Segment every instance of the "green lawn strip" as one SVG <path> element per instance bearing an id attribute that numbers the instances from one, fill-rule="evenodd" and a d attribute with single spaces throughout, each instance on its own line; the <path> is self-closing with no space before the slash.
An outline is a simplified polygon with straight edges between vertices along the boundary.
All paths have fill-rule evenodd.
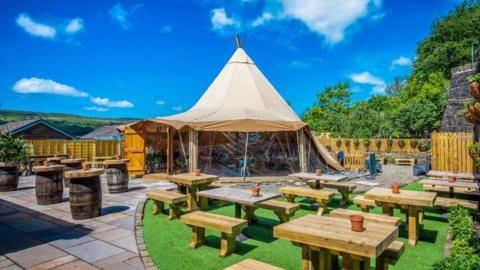
<path id="1" fill-rule="evenodd" d="M 252 258 L 287 269 L 301 269 L 301 251 L 299 247 L 292 245 L 290 241 L 272 238 L 272 227 L 278 225 L 278 220 L 271 210 L 258 209 L 256 213 L 259 218 L 259 224 L 250 225 L 243 232 L 252 238 L 237 244 L 237 249 L 234 254 L 226 258 L 222 258 L 218 256 L 220 249 L 220 232 L 206 230 L 207 244 L 197 249 L 190 249 L 188 246 L 191 240 L 191 229 L 177 220 L 169 221 L 165 214 L 151 215 L 152 204 L 149 200 L 146 206 L 144 218 L 144 235 L 148 251 L 154 262 L 161 269 L 221 269 L 247 258 Z M 418 245 L 413 248 L 407 246 L 404 254 L 397 264 L 391 269 L 431 269 L 431 265 L 443 257 L 443 250 L 448 224 L 441 218 L 440 213 L 432 209 L 427 209 L 426 216 Z M 218 208 L 213 202 L 208 212 L 229 216 L 234 216 L 234 208 L 232 203 Z M 296 200 L 302 207 L 296 214 L 294 219 L 308 214 L 315 214 L 315 210 L 310 207 L 310 200 Z M 407 234 L 402 223 L 399 241 L 407 242 Z M 404 189 L 421 190 L 421 184 L 410 184 Z M 335 208 L 339 207 L 340 197 L 336 197 L 331 205 Z M 405 216 L 396 210 L 395 215 L 405 220 Z M 350 209 L 359 210 L 355 205 L 343 206 Z M 372 212 L 381 214 L 381 208 L 377 207 Z"/>

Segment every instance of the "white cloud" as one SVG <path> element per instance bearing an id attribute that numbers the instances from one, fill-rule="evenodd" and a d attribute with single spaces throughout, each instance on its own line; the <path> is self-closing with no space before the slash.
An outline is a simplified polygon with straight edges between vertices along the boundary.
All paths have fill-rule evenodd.
<path id="1" fill-rule="evenodd" d="M 154 103 L 157 105 L 161 106 L 166 104 L 167 103 L 163 100 L 158 100 Z"/>
<path id="2" fill-rule="evenodd" d="M 75 18 L 70 21 L 65 28 L 65 32 L 72 34 L 74 34 L 84 29 L 84 24 L 83 19 L 79 18 Z"/>
<path id="3" fill-rule="evenodd" d="M 32 19 L 30 18 L 28 14 L 24 13 L 21 13 L 17 18 L 16 23 L 21 27 L 28 33 L 34 36 L 37 36 L 47 38 L 53 38 L 56 36 L 57 32 L 55 28 L 51 26 L 44 24 L 36 22 Z"/>
<path id="4" fill-rule="evenodd" d="M 400 56 L 392 61 L 391 66 L 391 67 L 400 66 L 408 66 L 412 64 L 412 62 L 410 58 L 402 56 Z"/>
<path id="5" fill-rule="evenodd" d="M 211 10 L 211 16 L 212 30 L 221 32 L 227 27 L 237 27 L 239 26 L 239 22 L 233 18 L 232 17 L 228 17 L 224 8 L 218 8 Z"/>
<path id="6" fill-rule="evenodd" d="M 269 12 L 263 12 L 261 16 L 256 19 L 252 22 L 252 26 L 255 27 L 262 25 L 271 20 L 274 18 L 272 14 Z"/>
<path id="7" fill-rule="evenodd" d="M 92 111 L 105 112 L 110 110 L 108 108 L 93 106 L 89 106 L 91 107 L 84 107 L 84 110 Z"/>
<path id="8" fill-rule="evenodd" d="M 142 4 L 137 4 L 133 6 L 129 9 L 128 10 L 123 7 L 121 3 L 116 3 L 109 11 L 109 13 L 113 20 L 119 24 L 123 29 L 127 30 L 127 29 L 131 28 L 132 25 L 129 20 L 129 16 L 130 18 L 137 10 L 143 6 Z"/>
<path id="9" fill-rule="evenodd" d="M 13 89 L 15 92 L 24 94 L 39 93 L 55 94 L 60 95 L 79 97 L 87 97 L 88 95 L 86 92 L 80 91 L 70 86 L 50 80 L 46 79 L 42 79 L 34 77 L 30 78 L 24 78 L 18 81 L 14 84 Z"/>
<path id="10" fill-rule="evenodd" d="M 351 78 L 353 82 L 360 84 L 365 84 L 372 85 L 372 93 L 375 94 L 383 94 L 385 91 L 386 86 L 386 82 L 382 79 L 378 77 L 374 76 L 369 72 L 364 72 L 360 73 L 353 74 L 349 77 Z"/>
<path id="11" fill-rule="evenodd" d="M 177 111 L 181 111 L 183 108 L 183 106 L 176 106 L 171 108 L 173 109 L 171 110 Z"/>
<path id="12" fill-rule="evenodd" d="M 97 97 L 95 98 L 91 98 L 91 101 L 97 105 L 102 106 L 108 107 L 123 108 L 133 108 L 134 106 L 135 105 L 126 100 L 118 101 L 112 101 L 108 98 L 103 98 Z"/>
<path id="13" fill-rule="evenodd" d="M 327 42 L 333 45 L 343 40 L 345 36 L 345 31 L 352 25 L 360 19 L 366 17 L 373 19 L 378 19 L 382 17 L 377 14 L 372 14 L 372 16 L 367 16 L 381 8 L 382 1 L 378 0 L 279 0 L 283 9 L 283 16 L 300 20 L 311 30 L 323 36 Z"/>

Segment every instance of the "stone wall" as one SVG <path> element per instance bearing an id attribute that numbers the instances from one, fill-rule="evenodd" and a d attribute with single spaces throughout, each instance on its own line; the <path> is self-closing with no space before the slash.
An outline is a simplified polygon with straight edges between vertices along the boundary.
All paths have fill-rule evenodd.
<path id="1" fill-rule="evenodd" d="M 466 132 L 473 131 L 473 125 L 465 120 L 462 110 L 465 108 L 464 103 L 465 100 L 470 98 L 469 83 L 466 78 L 475 73 L 476 64 L 468 64 L 451 69 L 451 86 L 448 93 L 448 99 L 446 108 L 442 122 L 441 131 L 444 132 Z"/>

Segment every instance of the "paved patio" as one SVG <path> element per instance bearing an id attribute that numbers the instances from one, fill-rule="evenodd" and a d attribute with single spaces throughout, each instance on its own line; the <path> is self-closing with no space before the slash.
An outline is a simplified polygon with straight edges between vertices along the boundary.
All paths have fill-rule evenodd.
<path id="1" fill-rule="evenodd" d="M 0 269 L 128 269 L 143 269 L 138 253 L 134 235 L 134 215 L 136 206 L 139 200 L 145 197 L 145 193 L 153 189 L 172 187 L 172 184 L 165 181 L 137 179 L 130 180 L 129 193 L 109 194 L 104 178 L 102 181 L 103 198 L 102 205 L 102 216 L 93 219 L 81 220 L 73 220 L 70 213 L 68 197 L 68 189 L 64 189 L 64 202 L 46 206 L 37 205 L 35 194 L 35 176 L 20 178 L 18 191 L 0 193 Z"/>

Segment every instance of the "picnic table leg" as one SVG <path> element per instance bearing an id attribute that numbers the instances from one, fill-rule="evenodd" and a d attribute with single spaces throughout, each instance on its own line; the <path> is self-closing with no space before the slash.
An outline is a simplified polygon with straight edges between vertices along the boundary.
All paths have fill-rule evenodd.
<path id="1" fill-rule="evenodd" d="M 201 227 L 191 226 L 192 230 L 192 240 L 189 246 L 194 249 L 204 244 L 205 242 L 205 229 Z"/>
<path id="2" fill-rule="evenodd" d="M 319 252 L 319 269 L 324 270 L 328 270 L 332 269 L 332 256 L 330 252 L 326 249 L 320 249 Z"/>
<path id="3" fill-rule="evenodd" d="M 384 203 L 381 204 L 382 208 L 382 211 L 383 215 L 392 216 L 393 216 L 393 208 L 390 204 Z"/>
<path id="4" fill-rule="evenodd" d="M 342 197 L 340 205 L 346 205 L 348 203 L 349 193 L 347 190 L 340 190 L 339 188 L 339 192 L 340 192 Z"/>
<path id="5" fill-rule="evenodd" d="M 309 246 L 307 245 L 301 245 L 302 249 L 302 270 L 313 270 L 311 259 L 311 250 Z"/>
<path id="6" fill-rule="evenodd" d="M 353 258 L 350 254 L 342 253 L 342 259 L 343 263 L 342 266 L 342 270 L 362 270 L 364 269 L 369 270 L 370 268 L 370 260 L 367 258 L 362 258 L 361 260 L 358 258 Z"/>
<path id="7" fill-rule="evenodd" d="M 187 202 L 189 212 L 190 211 L 194 211 L 198 209 L 197 197 L 197 187 L 189 187 L 187 188 L 188 192 L 188 197 Z"/>
<path id="8" fill-rule="evenodd" d="M 235 203 L 235 217 L 237 218 L 241 218 L 241 205 L 239 203 Z"/>
<path id="9" fill-rule="evenodd" d="M 171 220 L 179 218 L 180 216 L 181 211 L 180 210 L 180 205 L 176 204 L 170 204 L 169 207 L 169 220 Z"/>
<path id="10" fill-rule="evenodd" d="M 412 206 L 413 207 L 409 207 L 408 212 L 408 242 L 409 246 L 415 246 L 417 242 L 418 238 L 419 231 L 418 216 L 418 210 L 417 208 Z"/>
<path id="11" fill-rule="evenodd" d="M 328 212 L 328 206 L 327 208 L 328 200 L 317 198 L 316 202 L 317 201 L 319 205 L 317 212 L 317 215 L 321 215 Z"/>
<path id="12" fill-rule="evenodd" d="M 379 256 L 376 258 L 375 269 L 378 270 L 388 270 L 388 263 L 386 261 L 384 256 Z"/>
<path id="13" fill-rule="evenodd" d="M 296 197 L 295 195 L 287 194 L 283 194 L 283 195 L 287 200 L 287 201 L 291 203 L 295 203 L 295 199 Z"/>
<path id="14" fill-rule="evenodd" d="M 257 217 L 255 216 L 255 212 L 256 208 L 254 207 L 243 205 L 241 205 L 241 206 L 245 213 L 244 218 L 245 219 L 247 220 L 249 224 L 258 222 L 257 221 Z"/>
<path id="15" fill-rule="evenodd" d="M 164 202 L 160 201 L 155 201 L 154 199 L 153 204 L 153 209 L 152 214 L 155 215 L 159 213 L 160 212 L 161 214 L 164 210 Z"/>

